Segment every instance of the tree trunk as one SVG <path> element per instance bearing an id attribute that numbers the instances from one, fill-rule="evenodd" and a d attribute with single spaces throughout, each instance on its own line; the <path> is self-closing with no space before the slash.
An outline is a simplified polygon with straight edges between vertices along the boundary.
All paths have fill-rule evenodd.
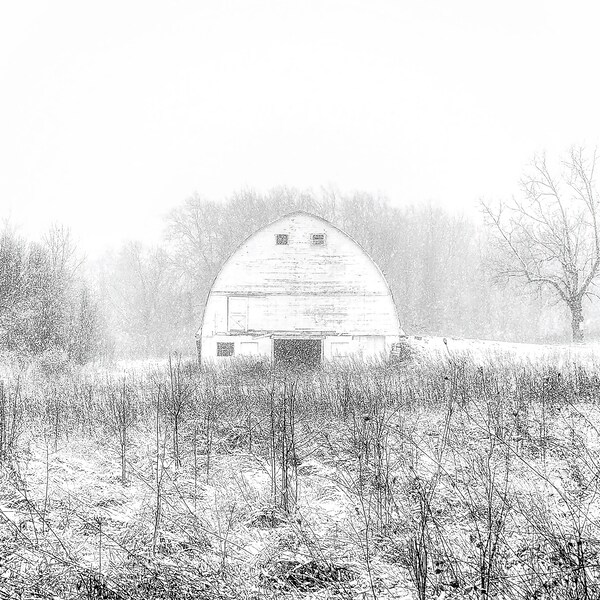
<path id="1" fill-rule="evenodd" d="M 582 302 L 580 298 L 574 298 L 569 304 L 572 320 L 571 322 L 572 326 L 572 340 L 576 343 L 581 343 L 584 341 L 583 320 L 583 315 Z"/>

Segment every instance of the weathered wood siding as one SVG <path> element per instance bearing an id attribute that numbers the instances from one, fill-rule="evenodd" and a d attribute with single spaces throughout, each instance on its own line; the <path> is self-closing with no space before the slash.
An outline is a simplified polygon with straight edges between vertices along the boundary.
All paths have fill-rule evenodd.
<path id="1" fill-rule="evenodd" d="M 300 212 L 286 216 L 258 231 L 243 243 L 224 265 L 213 285 L 205 309 L 202 331 L 203 353 L 212 346 L 207 340 L 216 336 L 259 336 L 267 334 L 304 333 L 328 336 L 376 336 L 382 340 L 400 335 L 400 328 L 395 307 L 387 284 L 381 272 L 366 253 L 348 236 L 322 219 Z M 325 234 L 325 245 L 313 245 L 312 234 Z M 276 245 L 276 234 L 288 234 L 288 245 Z M 256 346 L 247 346 L 249 354 Z"/>
<path id="2" fill-rule="evenodd" d="M 389 289 L 379 270 L 368 256 L 351 238 L 323 220 L 305 213 L 294 213 L 262 229 L 245 241 L 229 259 L 214 283 L 212 293 L 218 294 L 301 295 L 389 295 Z M 311 244 L 311 234 L 326 234 L 325 244 L 321 246 Z M 288 234 L 288 245 L 276 245 L 276 234 Z"/>
<path id="3" fill-rule="evenodd" d="M 204 335 L 212 335 L 222 332 L 273 332 L 306 331 L 361 335 L 398 335 L 397 321 L 388 295 L 382 296 L 361 294 L 340 296 L 328 295 L 280 295 L 235 297 L 235 313 L 232 309 L 232 297 L 229 295 L 229 307 L 226 293 L 212 294 L 208 304 L 204 321 Z M 246 312 L 242 313 L 239 301 L 244 301 Z"/>

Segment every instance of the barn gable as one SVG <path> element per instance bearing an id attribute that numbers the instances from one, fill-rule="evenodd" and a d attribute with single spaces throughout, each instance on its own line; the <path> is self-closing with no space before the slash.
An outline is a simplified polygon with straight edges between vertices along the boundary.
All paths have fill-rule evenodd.
<path id="1" fill-rule="evenodd" d="M 392 296 L 382 273 L 363 249 L 345 233 L 323 219 L 304 212 L 296 212 L 285 216 L 259 230 L 242 243 L 226 262 L 214 282 L 207 300 L 199 341 L 203 361 L 227 355 L 263 355 L 277 358 L 277 348 L 286 345 L 273 340 L 310 339 L 312 352 L 318 347 L 322 358 L 356 353 L 369 355 L 388 351 L 390 344 L 396 341 L 401 332 Z"/>

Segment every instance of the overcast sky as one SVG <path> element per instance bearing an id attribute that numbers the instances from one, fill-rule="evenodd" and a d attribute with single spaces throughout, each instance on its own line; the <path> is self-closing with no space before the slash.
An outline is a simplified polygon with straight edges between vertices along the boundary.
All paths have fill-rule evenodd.
<path id="1" fill-rule="evenodd" d="M 218 200 L 245 186 L 263 190 L 281 184 L 318 189 L 322 185 L 384 193 L 393 203 L 434 202 L 463 209 L 473 207 L 479 197 L 499 197 L 515 192 L 520 174 L 535 152 L 559 153 L 573 144 L 597 145 L 600 140 L 600 12 L 597 2 L 418 0 L 207 0 L 160 2 L 34 0 L 3 3 L 0 12 L 0 218 L 8 216 L 32 236 L 52 222 L 67 223 L 91 255 L 128 237 L 151 240 L 159 235 L 162 215 L 194 192 Z"/>

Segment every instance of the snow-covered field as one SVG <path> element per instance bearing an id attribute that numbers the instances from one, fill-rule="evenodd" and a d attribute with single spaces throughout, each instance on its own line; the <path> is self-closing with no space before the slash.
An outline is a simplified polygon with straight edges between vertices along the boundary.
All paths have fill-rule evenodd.
<path id="1" fill-rule="evenodd" d="M 413 355 L 394 365 L 339 364 L 317 373 L 252 372 L 248 367 L 200 373 L 193 363 L 176 363 L 170 374 L 162 363 L 121 363 L 110 369 L 24 370 L 17 386 L 14 370 L 6 369 L 0 415 L 0 598 L 482 598 L 594 598 L 599 594 L 600 515 L 599 484 L 600 378 L 594 346 L 536 346 L 435 338 L 408 339 Z"/>

